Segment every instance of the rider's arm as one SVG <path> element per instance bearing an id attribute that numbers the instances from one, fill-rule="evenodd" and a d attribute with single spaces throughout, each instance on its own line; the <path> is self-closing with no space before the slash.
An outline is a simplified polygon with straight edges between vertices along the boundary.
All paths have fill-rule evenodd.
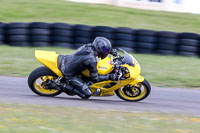
<path id="1" fill-rule="evenodd" d="M 84 63 L 86 67 L 87 67 L 90 72 L 90 76 L 92 80 L 96 80 L 97 81 L 98 80 L 98 76 L 97 63 L 95 58 L 89 58 L 91 59 L 87 59 Z"/>

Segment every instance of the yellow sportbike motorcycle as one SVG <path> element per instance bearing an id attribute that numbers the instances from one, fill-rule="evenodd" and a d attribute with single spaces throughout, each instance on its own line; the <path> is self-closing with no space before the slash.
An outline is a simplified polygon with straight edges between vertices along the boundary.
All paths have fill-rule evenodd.
<path id="1" fill-rule="evenodd" d="M 108 74 L 117 73 L 118 76 L 117 81 L 110 81 L 112 80 L 97 82 L 98 83 L 93 83 L 90 78 L 90 74 L 89 70 L 84 70 L 80 76 L 89 86 L 92 92 L 92 96 L 112 96 L 115 94 L 120 98 L 127 101 L 131 101 L 136 102 L 145 99 L 149 95 L 151 91 L 151 87 L 148 81 L 144 79 L 144 77 L 140 75 L 141 69 L 139 64 L 135 58 L 124 50 L 119 48 L 120 54 L 113 58 L 113 56 L 107 57 L 103 60 L 99 59 L 97 65 L 98 75 L 104 75 Z M 71 96 L 75 95 L 72 93 L 66 92 L 58 87 L 64 84 L 67 85 L 65 80 L 60 69 L 61 69 L 62 60 L 60 59 L 63 55 L 59 55 L 52 51 L 47 51 L 35 50 L 35 56 L 44 66 L 38 68 L 31 72 L 28 78 L 28 84 L 31 90 L 35 93 L 41 96 L 56 96 L 64 92 Z M 71 64 L 66 64 L 69 65 Z"/>

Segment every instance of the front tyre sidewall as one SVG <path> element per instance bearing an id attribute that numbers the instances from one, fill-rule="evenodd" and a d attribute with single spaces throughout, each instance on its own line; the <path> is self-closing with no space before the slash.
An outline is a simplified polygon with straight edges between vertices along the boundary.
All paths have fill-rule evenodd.
<path id="1" fill-rule="evenodd" d="M 120 91 L 122 90 L 119 89 L 115 91 L 115 92 L 118 97 L 123 100 L 128 101 L 135 102 L 140 101 L 144 99 L 149 96 L 149 95 L 151 91 L 151 87 L 149 83 L 145 78 L 143 82 L 140 83 L 145 87 L 145 91 L 146 91 L 144 95 L 143 96 L 138 98 L 137 100 L 137 98 L 135 99 L 130 98 L 132 97 L 128 98 L 128 96 L 126 96 L 126 97 L 122 95 Z"/>
<path id="2" fill-rule="evenodd" d="M 55 92 L 47 94 L 41 92 L 36 89 L 34 83 L 35 85 L 35 82 L 39 77 L 44 76 L 50 76 L 59 77 L 50 70 L 46 67 L 40 67 L 38 68 L 31 72 L 31 73 L 28 78 L 28 83 L 29 87 L 32 91 L 38 95 L 43 96 L 49 96 L 51 97 L 59 95 L 61 92 L 61 91 L 56 90 Z"/>

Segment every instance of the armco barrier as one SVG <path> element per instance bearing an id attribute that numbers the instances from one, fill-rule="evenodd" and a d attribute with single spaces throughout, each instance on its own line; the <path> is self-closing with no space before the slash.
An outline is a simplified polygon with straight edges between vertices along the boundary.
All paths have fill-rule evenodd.
<path id="1" fill-rule="evenodd" d="M 200 56 L 200 35 L 195 33 L 179 33 L 167 31 L 157 31 L 142 29 L 135 29 L 124 27 L 117 27 L 117 28 L 105 26 L 95 26 L 83 25 L 79 24 L 73 25 L 65 23 L 51 23 L 39 22 L 25 23 L 21 22 L 3 23 L 0 22 L 0 44 L 7 44 L 13 46 L 53 46 L 60 47 L 77 48 L 81 46 L 86 43 L 90 43 L 98 36 L 102 36 L 107 38 L 112 42 L 113 47 L 118 48 L 122 48 L 130 52 L 133 52 L 145 54 L 175 55 L 192 56 Z"/>

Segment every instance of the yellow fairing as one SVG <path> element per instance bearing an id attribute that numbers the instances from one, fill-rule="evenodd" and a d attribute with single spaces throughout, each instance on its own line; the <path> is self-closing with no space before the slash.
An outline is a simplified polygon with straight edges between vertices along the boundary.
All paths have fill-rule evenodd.
<path id="1" fill-rule="evenodd" d="M 58 68 L 58 64 L 57 62 L 58 58 L 58 54 L 55 53 L 57 52 L 52 51 L 48 51 L 36 50 L 35 52 L 35 56 L 37 59 L 39 61 L 44 65 L 54 72 L 55 74 L 61 77 L 63 77 L 62 73 L 61 72 Z"/>
<path id="2" fill-rule="evenodd" d="M 96 90 L 97 88 L 101 88 L 102 94 L 100 95 L 103 95 L 107 93 L 111 92 L 125 86 L 129 84 L 130 85 L 136 85 L 136 84 L 141 82 L 145 79 L 140 75 L 140 68 L 139 64 L 135 64 L 134 68 L 133 66 L 130 66 L 126 64 L 120 66 L 128 68 L 129 72 L 130 72 L 129 74 L 129 78 L 125 79 L 126 80 L 117 81 L 114 83 L 118 83 L 110 88 L 104 88 L 107 84 L 112 83 L 114 82 L 112 81 L 105 81 L 97 83 L 94 84 L 89 87 L 93 90 Z"/>
<path id="3" fill-rule="evenodd" d="M 111 62 L 111 59 L 108 57 L 106 57 L 106 58 L 102 60 L 100 59 L 97 64 L 97 68 L 99 76 L 100 75 L 105 75 L 109 73 L 113 70 Z M 81 73 L 85 76 L 90 77 L 90 73 L 88 69 L 84 71 Z"/>

